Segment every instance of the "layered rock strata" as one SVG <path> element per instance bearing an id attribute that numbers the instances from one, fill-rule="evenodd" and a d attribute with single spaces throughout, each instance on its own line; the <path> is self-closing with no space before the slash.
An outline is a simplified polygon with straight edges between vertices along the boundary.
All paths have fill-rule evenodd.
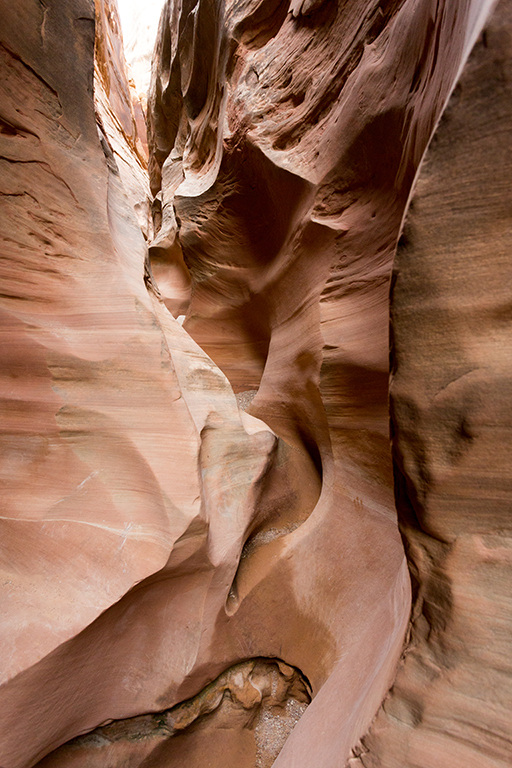
<path id="1" fill-rule="evenodd" d="M 391 399 L 396 465 L 397 505 L 416 593 L 410 641 L 390 694 L 361 747 L 361 757 L 349 765 L 377 768 L 450 767 L 506 768 L 512 761 L 511 608 L 512 558 L 511 518 L 512 458 L 512 361 L 510 257 L 512 250 L 512 2 L 501 0 L 477 43 L 443 117 L 421 169 L 396 259 L 392 296 L 393 364 Z"/>
<path id="2" fill-rule="evenodd" d="M 155 220 L 158 234 L 149 251 L 157 280 L 186 268 L 192 281 L 188 307 L 170 278 L 161 285 L 169 310 L 186 313 L 184 327 L 222 368 L 239 396 L 250 398 L 249 412 L 263 419 L 277 434 L 310 457 L 309 475 L 322 480 L 322 496 L 308 524 L 324 514 L 334 532 L 337 520 L 346 519 L 345 528 L 356 531 L 370 509 L 392 512 L 391 465 L 388 449 L 388 302 L 389 280 L 396 243 L 416 170 L 486 9 L 482 4 L 296 4 L 291 8 L 269 3 L 219 4 L 174 2 L 166 5 L 155 55 L 153 83 L 148 102 L 151 185 L 161 207 Z M 343 711 L 334 704 L 335 689 L 352 686 L 342 663 L 323 687 L 276 764 L 337 764 L 353 712 L 352 703 Z M 357 520 L 345 518 L 347 496 L 362 513 Z M 360 578 L 361 595 L 370 593 L 367 568 Z M 336 544 L 346 566 L 353 561 L 341 541 Z M 183 304 L 173 310 L 172 300 L 178 294 Z M 360 543 L 372 536 L 360 529 Z M 345 602 L 345 618 L 354 610 Z M 309 676 L 312 668 L 297 661 Z"/>
<path id="3" fill-rule="evenodd" d="M 203 612 L 211 613 L 210 590 L 217 596 L 207 632 L 212 633 L 215 611 L 223 609 L 257 501 L 258 482 L 273 459 L 276 438 L 266 426 L 248 416 L 241 417 L 228 382 L 145 285 L 146 246 L 106 134 L 99 136 L 93 100 L 95 8 L 88 2 L 55 3 L 49 8 L 28 1 L 3 9 L 2 148 L 2 502 L 2 686 L 0 690 L 0 765 L 31 765 L 63 742 L 106 721 L 160 709 L 154 698 L 168 694 L 169 705 L 186 697 L 175 693 L 194 666 L 199 642 L 210 643 L 202 631 Z M 163 590 L 171 622 L 167 644 L 181 649 L 177 655 L 162 648 L 161 664 L 142 639 L 147 627 L 127 619 L 139 607 L 151 623 L 153 642 L 162 645 L 155 620 L 169 626 L 165 611 L 153 615 L 149 604 Z M 228 665 L 222 658 L 204 674 L 208 682 Z M 127 620 L 141 634 L 134 638 L 122 628 Z M 137 696 L 143 679 L 149 695 Z M 121 613 L 109 619 L 110 606 Z M 211 531 L 210 515 L 219 521 Z"/>
<path id="4" fill-rule="evenodd" d="M 101 144 L 107 160 L 119 177 L 124 191 L 135 211 L 138 223 L 146 240 L 152 236 L 151 208 L 152 204 L 147 175 L 148 156 L 145 117 L 141 103 L 133 81 L 129 77 L 123 46 L 117 2 L 109 0 L 95 0 L 95 18 L 96 22 L 94 62 L 94 96 L 96 120 Z"/>
<path id="5" fill-rule="evenodd" d="M 4 648 L 0 694 L 0 764 L 5 768 L 75 765 L 199 765 L 268 766 L 345 765 L 351 749 L 366 732 L 395 675 L 410 611 L 409 575 L 396 522 L 388 428 L 388 288 L 394 252 L 416 170 L 487 8 L 478 3 L 399 0 L 383 3 L 175 0 L 166 4 L 160 25 L 148 102 L 150 217 L 139 104 L 128 86 L 113 3 L 91 1 L 21 2 L 5 9 L 2 27 L 2 287 L 4 511 L 2 515 Z M 415 521 L 409 525 L 401 495 L 397 503 L 407 541 L 420 606 L 429 606 L 431 573 L 418 564 Z M 408 456 L 400 404 L 399 353 L 393 396 L 397 456 Z M 401 313 L 407 361 L 416 338 L 396 285 L 394 296 L 398 351 Z M 367 754 L 387 760 L 385 742 Z M 410 372 L 403 368 L 404 387 L 415 393 Z M 413 472 L 400 457 L 400 473 Z"/>

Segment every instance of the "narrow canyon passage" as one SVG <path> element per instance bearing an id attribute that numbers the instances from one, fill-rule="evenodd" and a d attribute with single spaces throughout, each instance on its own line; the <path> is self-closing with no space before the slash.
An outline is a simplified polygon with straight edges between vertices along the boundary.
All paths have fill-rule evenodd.
<path id="1" fill-rule="evenodd" d="M 116 0 L 20 0 L 16 9 L 6 6 L 2 28 L 2 280 L 4 429 L 2 436 L 3 664 L 0 670 L 0 765 L 4 768 L 191 768 L 403 767 L 444 767 L 458 737 L 470 743 L 480 712 L 470 680 L 475 668 L 506 669 L 500 647 L 487 656 L 460 650 L 466 614 L 459 594 L 476 594 L 468 563 L 489 563 L 498 547 L 504 570 L 507 463 L 507 334 L 463 335 L 466 305 L 492 325 L 508 323 L 504 265 L 510 160 L 510 1 L 342 0 L 165 0 L 158 29 L 148 93 L 142 95 L 128 76 Z M 506 767 L 506 702 L 486 727 L 486 743 L 475 758 L 467 743 L 450 764 Z M 494 305 L 471 291 L 459 261 L 470 246 L 478 263 L 490 220 L 496 250 L 476 278 Z M 488 515 L 491 481 L 482 459 L 498 432 L 496 491 L 503 505 Z M 482 143 L 481 109 L 492 115 L 500 139 Z M 481 607 L 503 623 L 500 599 L 489 586 Z M 494 178 L 504 202 L 488 217 L 487 192 Z M 491 380 L 495 412 L 479 408 Z M 447 103 L 445 117 L 420 165 Z M 482 212 L 471 209 L 478 188 Z M 505 670 L 493 685 L 504 692 Z M 390 287 L 392 328 L 390 389 Z"/>

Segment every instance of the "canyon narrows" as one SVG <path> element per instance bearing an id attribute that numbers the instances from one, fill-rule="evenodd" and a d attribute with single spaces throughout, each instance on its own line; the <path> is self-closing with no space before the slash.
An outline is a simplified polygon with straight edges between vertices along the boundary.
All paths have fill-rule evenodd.
<path id="1" fill-rule="evenodd" d="M 512 43 L 512 0 L 165 0 L 155 45 L 149 92 L 141 97 L 128 75 L 115 0 L 1 0 L 0 165 L 2 428 L 0 755 L 1 768 L 232 768 L 506 768 L 511 764 L 512 675 L 511 395 Z"/>

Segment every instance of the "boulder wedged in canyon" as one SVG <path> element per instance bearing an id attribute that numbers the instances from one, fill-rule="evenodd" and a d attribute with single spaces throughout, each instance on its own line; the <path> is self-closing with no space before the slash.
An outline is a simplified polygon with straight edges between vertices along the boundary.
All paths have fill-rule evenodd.
<path id="1" fill-rule="evenodd" d="M 127 78 L 113 1 L 92 2 L 20 0 L 16 8 L 5 5 L 2 29 L 2 273 L 4 445 L 3 569 L 4 659 L 0 689 L 0 765 L 4 768 L 83 766 L 234 766 L 344 766 L 352 748 L 366 732 L 395 676 L 410 612 L 410 581 L 396 519 L 388 428 L 388 292 L 396 243 L 417 168 L 481 21 L 480 3 L 398 0 L 382 3 L 179 0 L 165 4 L 156 47 L 148 109 L 149 181 L 138 101 Z"/>

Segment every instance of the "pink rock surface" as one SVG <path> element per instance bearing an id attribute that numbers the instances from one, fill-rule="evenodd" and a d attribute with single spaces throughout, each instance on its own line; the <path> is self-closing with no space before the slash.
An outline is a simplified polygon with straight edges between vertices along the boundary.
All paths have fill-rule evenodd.
<path id="1" fill-rule="evenodd" d="M 309 687 L 296 670 L 276 660 L 253 659 L 239 664 L 227 670 L 195 697 L 166 711 L 114 722 L 66 744 L 40 763 L 41 768 L 45 766 L 90 766 L 121 765 L 126 768 L 144 763 L 154 766 L 180 765 L 199 768 L 207 760 L 211 763 L 263 768 L 270 768 L 292 729 L 310 702 Z"/>
<path id="2" fill-rule="evenodd" d="M 410 576 L 396 522 L 388 425 L 388 309 L 390 276 L 398 236 L 418 166 L 488 6 L 469 2 L 309 2 L 178 0 L 166 3 L 161 22 L 148 101 L 149 191 L 138 101 L 128 87 L 114 2 L 103 0 L 92 2 L 22 0 L 5 11 L 2 27 L 1 182 L 3 401 L 2 621 L 4 660 L 0 690 L 0 765 L 4 768 L 95 766 L 250 766 L 268 768 L 311 697 L 311 701 L 274 762 L 278 767 L 345 766 L 353 748 L 367 731 L 395 675 L 410 612 Z M 193 708 L 198 718 L 154 748 L 161 717 Z M 395 298 L 394 316 L 413 370 L 418 328 Z M 414 578 L 430 590 L 431 573 L 419 566 L 401 495 L 398 505 Z M 419 382 L 404 368 L 403 379 L 407 397 L 425 384 L 425 369 Z M 394 416 L 398 452 L 407 434 L 407 418 Z M 369 752 L 374 763 L 387 758 L 385 742 Z M 260 742 L 269 717 L 275 728 L 264 750 Z M 90 747 L 107 737 L 106 754 Z M 393 402 L 400 403 L 397 372 Z"/>
<path id="3" fill-rule="evenodd" d="M 250 490 L 265 465 L 275 440 L 269 429 L 247 416 L 243 424 L 227 380 L 171 317 L 158 321 L 159 304 L 144 282 L 145 245 L 132 208 L 122 188 L 109 148 L 105 159 L 98 136 L 92 99 L 94 12 L 89 3 L 71 3 L 45 10 L 28 2 L 20 7 L 26 28 L 21 29 L 18 7 L 5 15 L 2 90 L 2 170 L 3 408 L 2 623 L 4 656 L 0 738 L 2 765 L 28 765 L 61 741 L 106 719 L 111 711 L 122 717 L 125 711 L 111 703 L 119 694 L 106 684 L 105 669 L 112 668 L 101 644 L 87 647 L 82 663 L 72 650 L 66 662 L 67 641 L 76 636 L 135 585 L 165 566 L 172 551 L 178 560 L 204 543 L 211 513 L 219 519 L 218 534 L 210 535 L 209 552 L 216 565 L 227 560 L 234 573 L 245 529 L 252 516 Z M 220 473 L 229 479 L 232 469 L 238 481 L 225 487 L 225 509 L 202 500 L 202 487 L 214 487 Z M 195 378 L 191 404 L 180 389 L 187 376 Z M 222 463 L 212 468 L 204 446 L 217 456 L 226 453 Z M 121 688 L 132 689 L 128 672 L 122 675 Z M 21 739 L 21 732 L 28 727 L 32 737 Z M 232 516 L 226 540 L 227 514 Z"/>
<path id="4" fill-rule="evenodd" d="M 391 391 L 397 470 L 397 506 L 407 547 L 416 598 L 409 642 L 393 688 L 364 742 L 361 757 L 350 764 L 367 768 L 473 768 L 504 768 L 512 764 L 511 607 L 510 603 L 512 576 L 511 499 L 512 463 L 511 416 L 512 337 L 510 331 L 511 285 L 510 281 L 512 168 L 512 3 L 500 0 L 477 43 L 435 135 L 420 172 L 396 262 L 396 278 L 391 301 L 394 336 L 394 370 Z"/>

